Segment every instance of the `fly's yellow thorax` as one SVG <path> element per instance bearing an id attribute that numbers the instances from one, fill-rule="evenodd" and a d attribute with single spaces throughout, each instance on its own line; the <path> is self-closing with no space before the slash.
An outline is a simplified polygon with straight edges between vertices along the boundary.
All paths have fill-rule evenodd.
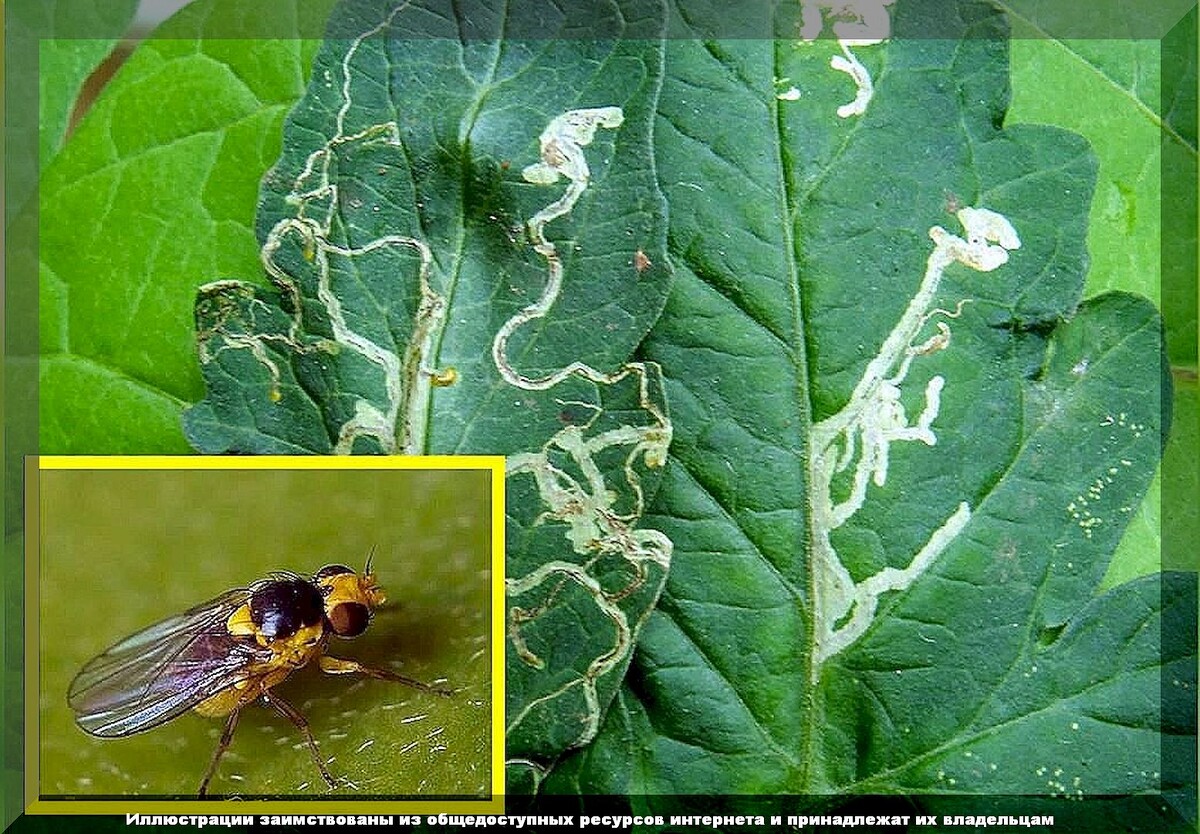
<path id="1" fill-rule="evenodd" d="M 324 623 L 320 621 L 309 626 L 301 627 L 296 633 L 284 638 L 272 638 L 264 635 L 252 620 L 249 604 L 243 604 L 228 619 L 226 625 L 227 630 L 231 635 L 253 637 L 260 646 L 271 649 L 272 658 L 259 665 L 262 671 L 268 671 L 277 666 L 296 668 L 303 666 L 322 651 L 325 633 Z"/>
<path id="2" fill-rule="evenodd" d="M 223 716 L 250 703 L 287 678 L 291 673 L 322 653 L 325 641 L 324 625 L 320 622 L 302 628 L 287 638 L 270 639 L 261 634 L 250 618 L 249 605 L 242 605 L 227 621 L 227 629 L 231 635 L 253 637 L 262 646 L 270 649 L 270 657 L 249 666 L 245 677 L 203 701 L 194 708 L 195 712 L 207 717 Z"/>
<path id="3" fill-rule="evenodd" d="M 323 623 L 319 622 L 311 626 L 303 627 L 290 637 L 269 641 L 269 647 L 274 655 L 268 664 L 283 664 L 292 668 L 300 668 L 323 651 L 325 633 Z"/>
<path id="4" fill-rule="evenodd" d="M 250 607 L 248 603 L 237 608 L 227 621 L 226 626 L 228 632 L 235 636 L 252 636 L 257 638 L 261 645 L 266 645 L 265 638 L 259 633 L 258 628 L 252 621 Z"/>

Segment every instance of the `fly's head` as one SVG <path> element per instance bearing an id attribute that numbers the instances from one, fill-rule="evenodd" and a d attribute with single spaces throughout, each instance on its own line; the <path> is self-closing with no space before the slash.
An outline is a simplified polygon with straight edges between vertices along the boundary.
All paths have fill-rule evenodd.
<path id="1" fill-rule="evenodd" d="M 365 631 L 376 608 L 386 602 L 386 596 L 379 587 L 369 563 L 361 575 L 345 565 L 328 565 L 318 570 L 312 579 L 323 595 L 324 616 L 332 632 L 341 638 L 354 638 Z"/>

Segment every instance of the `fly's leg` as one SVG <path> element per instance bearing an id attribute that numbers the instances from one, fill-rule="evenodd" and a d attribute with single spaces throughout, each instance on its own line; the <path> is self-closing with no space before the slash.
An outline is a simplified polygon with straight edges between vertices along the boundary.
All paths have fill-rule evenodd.
<path id="1" fill-rule="evenodd" d="M 207 794 L 207 788 L 211 779 L 214 775 L 219 761 L 229 746 L 235 729 L 237 725 L 240 709 L 234 709 L 229 714 L 223 732 L 216 750 L 200 785 L 198 793 L 199 798 L 204 798 Z"/>
<path id="2" fill-rule="evenodd" d="M 321 670 L 329 674 L 361 674 L 372 678 L 400 683 L 429 693 L 447 697 L 453 695 L 453 690 L 445 687 L 428 684 L 396 673 L 388 670 L 364 666 L 356 661 L 323 655 L 317 660 Z"/>
<path id="3" fill-rule="evenodd" d="M 331 789 L 336 787 L 336 781 L 330 773 L 320 755 L 318 747 L 309 727 L 308 722 L 298 710 L 278 696 L 264 690 L 261 696 L 263 702 L 291 721 L 302 734 L 307 744 L 313 759 L 320 771 L 322 776 Z"/>

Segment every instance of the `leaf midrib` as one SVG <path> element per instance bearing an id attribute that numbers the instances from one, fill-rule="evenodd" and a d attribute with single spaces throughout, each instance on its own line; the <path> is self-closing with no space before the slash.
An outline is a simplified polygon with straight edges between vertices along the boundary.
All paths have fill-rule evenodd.
<path id="1" fill-rule="evenodd" d="M 800 412 L 797 416 L 797 431 L 807 438 L 813 422 L 812 397 L 806 328 L 807 312 L 800 286 L 797 245 L 793 229 L 799 212 L 800 200 L 796 200 L 798 189 L 789 175 L 793 167 L 784 165 L 783 138 L 785 134 L 784 114 L 778 99 L 772 95 L 768 104 L 775 121 L 775 161 L 778 189 L 781 201 L 777 211 L 783 225 L 784 251 L 788 273 L 788 283 L 792 312 L 792 343 L 790 351 Z M 807 702 L 800 707 L 804 718 L 802 747 L 797 756 L 798 762 L 795 770 L 796 790 L 803 792 L 812 782 L 811 772 L 816 758 L 815 747 L 817 743 L 816 722 L 817 711 L 812 698 L 805 698 L 805 691 L 802 685 L 796 690 L 799 697 Z M 815 637 L 809 616 L 799 673 L 802 681 L 811 681 L 813 660 L 815 655 Z M 805 575 L 808 599 L 816 599 L 815 575 L 811 568 L 811 552 L 803 538 L 797 545 L 797 551 L 804 551 Z M 772 47 L 773 78 L 783 77 L 780 56 L 781 43 L 776 41 Z M 797 465 L 801 468 L 801 483 L 807 485 L 807 464 L 809 449 L 806 441 Z M 811 538 L 810 524 L 814 514 L 807 488 L 803 506 L 807 509 L 804 528 Z M 788 582 L 793 599 L 799 600 Z M 806 201 L 809 191 L 800 198 Z"/>

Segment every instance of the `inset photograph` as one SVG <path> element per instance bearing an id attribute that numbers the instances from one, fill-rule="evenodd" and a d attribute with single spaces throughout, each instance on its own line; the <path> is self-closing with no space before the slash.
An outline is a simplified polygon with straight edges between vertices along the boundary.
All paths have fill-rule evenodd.
<path id="1" fill-rule="evenodd" d="M 502 581 L 502 499 L 503 465 L 500 458 L 44 458 L 29 474 L 31 531 L 27 577 L 39 615 L 25 645 L 37 648 L 36 698 L 36 735 L 36 800 L 188 799 L 489 800 L 502 784 L 502 693 L 495 688 L 503 646 L 492 593 Z"/>

